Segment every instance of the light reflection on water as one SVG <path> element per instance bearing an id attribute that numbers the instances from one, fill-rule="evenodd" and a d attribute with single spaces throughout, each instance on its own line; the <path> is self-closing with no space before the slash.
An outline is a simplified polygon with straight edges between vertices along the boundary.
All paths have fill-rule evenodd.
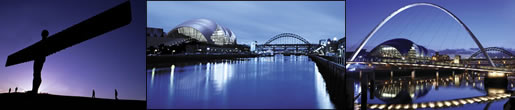
<path id="1" fill-rule="evenodd" d="M 428 102 L 443 101 L 466 98 L 493 95 L 500 93 L 508 93 L 507 89 L 512 91 L 513 87 L 507 86 L 513 84 L 512 80 L 503 78 L 486 78 L 488 73 L 484 72 L 465 71 L 453 70 L 419 70 L 415 71 L 409 70 L 383 71 L 367 72 L 371 74 L 375 73 L 375 77 L 374 84 L 367 92 L 367 96 L 368 104 L 407 104 Z M 464 106 L 453 107 L 448 109 L 460 109 L 481 108 L 498 109 L 503 107 L 502 105 L 506 103 L 509 99 L 501 99 L 501 100 L 488 103 L 469 104 Z M 360 82 L 359 80 L 354 83 L 355 89 L 355 95 L 361 92 Z M 361 103 L 361 98 L 359 98 L 354 103 Z M 487 82 L 492 84 L 485 83 Z"/>
<path id="2" fill-rule="evenodd" d="M 317 95 L 319 106 L 322 109 L 330 109 L 334 108 L 334 107 L 328 99 L 330 98 L 328 93 L 326 91 L 326 85 L 323 78 L 321 74 L 318 70 L 318 68 L 315 64 L 315 69 L 316 71 L 314 73 L 316 77 L 315 79 L 316 81 L 316 87 Z"/>
<path id="3" fill-rule="evenodd" d="M 274 57 L 268 57 L 250 58 L 246 60 L 227 61 L 219 62 L 199 63 L 192 65 L 177 64 L 166 67 L 158 67 L 147 70 L 147 75 L 150 79 L 147 87 L 147 102 L 149 108 L 334 108 L 326 91 L 324 79 L 321 76 L 315 64 L 306 56 L 276 56 Z"/>

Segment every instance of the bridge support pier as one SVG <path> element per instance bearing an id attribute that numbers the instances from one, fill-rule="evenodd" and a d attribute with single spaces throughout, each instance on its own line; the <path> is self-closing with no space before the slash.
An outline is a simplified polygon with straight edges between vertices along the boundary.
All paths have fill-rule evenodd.
<path id="1" fill-rule="evenodd" d="M 436 81 L 434 82 L 436 82 L 435 86 L 435 90 L 438 90 L 439 88 L 439 73 L 440 72 L 436 71 Z"/>
<path id="2" fill-rule="evenodd" d="M 411 75 L 411 79 L 414 80 L 415 78 L 415 70 L 412 70 Z"/>
<path id="3" fill-rule="evenodd" d="M 368 75 L 370 80 L 370 87 L 369 85 L 370 89 L 370 99 L 374 99 L 374 97 L 373 93 L 375 92 L 375 87 L 374 89 L 375 85 L 375 72 L 372 72 L 372 73 Z"/>
<path id="4" fill-rule="evenodd" d="M 376 90 L 374 90 L 375 80 L 375 73 L 372 71 L 367 71 L 363 72 L 361 69 L 359 72 L 360 76 L 361 90 L 361 105 L 360 109 L 365 110 L 367 109 L 368 100 L 368 96 L 367 94 L 369 93 L 368 90 L 370 86 L 370 99 L 374 99 L 374 97 L 372 93 Z"/>
<path id="5" fill-rule="evenodd" d="M 347 109 L 352 110 L 350 109 L 355 109 L 354 106 L 354 100 L 355 102 L 354 94 L 355 90 L 354 85 L 354 81 L 356 80 L 352 80 L 348 74 L 346 73 L 345 72 L 343 79 L 344 77 L 344 88 L 346 88 L 342 91 L 344 91 L 343 96 L 344 98 L 342 102 L 337 104 L 339 104 L 344 105 L 343 109 Z"/>
<path id="6" fill-rule="evenodd" d="M 393 71 L 390 71 L 390 78 L 393 78 Z"/>
<path id="7" fill-rule="evenodd" d="M 368 105 L 367 99 L 368 101 L 367 96 L 368 90 L 367 92 L 368 84 L 368 74 L 365 72 L 364 74 L 361 70 L 359 73 L 361 77 L 361 105 L 360 109 L 362 110 L 366 110 L 367 108 L 367 103 Z"/>

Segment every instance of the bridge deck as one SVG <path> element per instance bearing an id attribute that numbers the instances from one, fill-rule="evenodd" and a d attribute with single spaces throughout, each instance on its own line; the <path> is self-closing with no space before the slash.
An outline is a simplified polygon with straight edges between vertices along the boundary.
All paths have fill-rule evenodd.
<path id="1" fill-rule="evenodd" d="M 362 64 L 366 64 L 383 65 L 388 65 L 405 66 L 422 67 L 432 68 L 436 68 L 453 69 L 468 70 L 479 71 L 492 72 L 509 73 L 513 73 L 513 71 L 508 69 L 492 68 L 493 69 L 481 68 L 466 67 L 460 66 L 440 65 L 428 64 L 421 64 L 407 63 L 389 62 L 345 62 L 348 64 L 353 64 L 357 63 Z"/>

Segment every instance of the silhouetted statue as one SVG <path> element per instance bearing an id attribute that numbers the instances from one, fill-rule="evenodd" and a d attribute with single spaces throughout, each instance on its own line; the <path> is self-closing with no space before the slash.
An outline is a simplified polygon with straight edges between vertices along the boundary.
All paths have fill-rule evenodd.
<path id="1" fill-rule="evenodd" d="M 93 88 L 92 97 L 93 98 L 95 98 L 95 90 Z"/>
<path id="2" fill-rule="evenodd" d="M 80 43 L 109 32 L 127 25 L 131 23 L 132 17 L 130 0 L 125 2 L 85 20 L 53 35 L 48 37 L 48 31 L 43 29 L 42 35 L 42 40 L 31 45 L 8 56 L 5 65 L 6 67 L 23 63 L 28 62 L 34 60 L 34 64 L 33 69 L 34 72 L 33 77 L 33 83 L 32 90 L 26 93 L 30 93 L 37 94 L 41 83 L 41 74 L 42 70 L 46 57 L 57 52 Z"/>
<path id="3" fill-rule="evenodd" d="M 15 90 L 15 94 L 17 92 L 18 88 L 16 86 Z"/>
<path id="4" fill-rule="evenodd" d="M 7 93 L 11 93 L 11 88 L 9 88 L 9 92 Z"/>
<path id="5" fill-rule="evenodd" d="M 34 61 L 34 67 L 33 65 L 34 71 L 34 76 L 33 74 L 34 79 L 33 80 L 33 84 L 32 91 L 29 91 L 33 94 L 37 94 L 38 92 L 39 87 L 42 81 L 41 78 L 41 73 L 43 66 L 44 63 L 46 59 L 46 55 L 40 54 L 35 54 L 36 57 Z M 43 30 L 41 34 L 42 38 L 41 42 L 45 42 L 49 33 L 47 30 Z M 44 47 L 40 50 L 36 50 L 41 52 L 35 52 L 38 53 L 44 53 L 45 50 L 46 52 L 46 48 Z"/>
<path id="6" fill-rule="evenodd" d="M 118 97 L 118 93 L 116 88 L 115 91 L 115 99 L 118 100 L 117 95 Z"/>

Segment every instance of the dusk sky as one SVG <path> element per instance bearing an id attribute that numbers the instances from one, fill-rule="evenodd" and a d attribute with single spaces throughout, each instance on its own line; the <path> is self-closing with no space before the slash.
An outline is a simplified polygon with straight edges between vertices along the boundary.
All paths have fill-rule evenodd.
<path id="1" fill-rule="evenodd" d="M 342 1 L 207 1 L 200 2 L 198 1 L 149 1 L 147 5 L 147 27 L 163 28 L 165 32 L 168 32 L 177 25 L 189 20 L 203 18 L 213 20 L 218 24 L 226 27 L 233 31 L 237 37 L 238 44 L 247 43 L 257 40 L 260 45 L 276 35 L 282 33 L 294 33 L 301 36 L 306 39 L 311 43 L 317 43 L 321 39 L 334 38 L 332 37 L 343 38 L 345 30 L 345 3 Z"/>
<path id="2" fill-rule="evenodd" d="M 92 91 L 95 88 L 97 98 L 107 98 L 114 99 L 114 89 L 118 90 L 118 97 L 122 99 L 128 99 L 145 100 L 146 95 L 145 76 L 145 11 L 145 1 L 137 0 L 131 0 L 132 14 L 132 20 L 130 24 L 58 52 L 47 57 L 42 72 L 42 83 L 40 88 L 40 92 L 60 95 L 75 96 L 82 96 L 91 97 Z M 33 61 L 27 62 L 21 64 L 5 67 L 7 56 L 30 45 L 41 40 L 41 33 L 43 29 L 48 29 L 50 36 L 126 1 L 127 0 L 85 0 L 81 1 L 59 0 L 44 1 L 34 0 L 10 0 L 8 1 L 0 1 L 0 65 L 0 92 L 5 93 L 11 88 L 19 87 L 19 91 L 24 91 L 31 90 L 33 77 Z"/>
<path id="3" fill-rule="evenodd" d="M 515 28 L 515 1 L 506 0 L 500 1 L 490 1 L 486 2 L 478 0 L 439 0 L 387 0 L 350 0 L 346 2 L 347 4 L 347 51 L 355 51 L 359 44 L 373 29 L 377 25 L 390 14 L 400 8 L 411 3 L 422 2 L 433 3 L 443 7 L 453 13 L 467 25 L 480 41 L 484 47 L 494 47 L 515 48 L 514 30 Z M 455 49 L 464 49 L 477 48 L 477 46 L 463 28 L 450 17 L 438 9 L 427 6 L 419 6 L 408 9 L 394 17 L 368 41 L 370 42 L 364 47 L 369 51 L 380 43 L 393 38 L 406 38 L 411 40 L 430 49 L 436 50 Z"/>

